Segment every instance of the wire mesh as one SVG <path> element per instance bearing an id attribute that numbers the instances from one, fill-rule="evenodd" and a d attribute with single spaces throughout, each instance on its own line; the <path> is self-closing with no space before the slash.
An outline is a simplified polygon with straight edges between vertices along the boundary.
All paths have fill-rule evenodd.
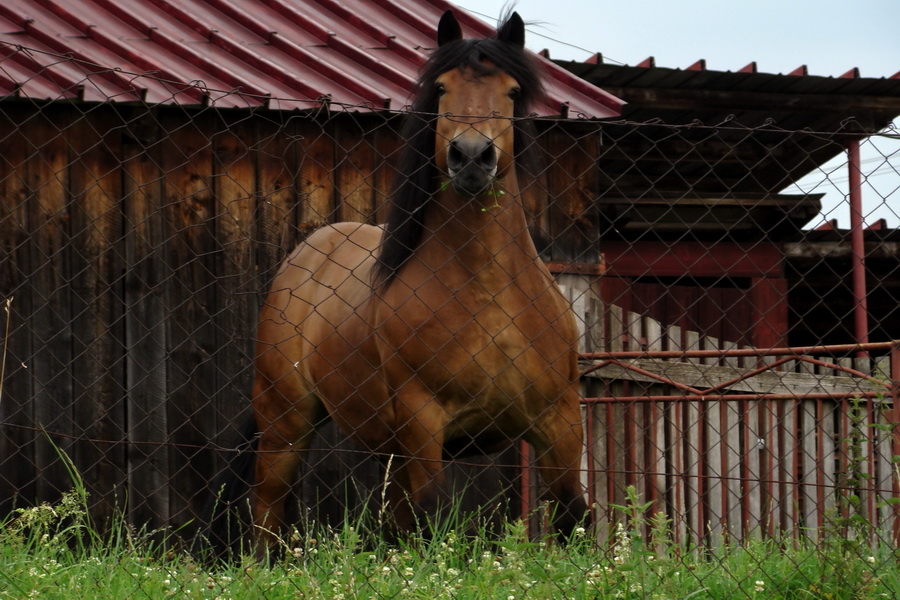
<path id="1" fill-rule="evenodd" d="M 888 130 L 861 140 L 872 157 L 862 162 L 869 346 L 836 346 L 854 341 L 849 234 L 827 221 L 848 208 L 846 145 L 859 131 L 793 131 L 772 124 L 746 128 L 730 120 L 718 125 L 535 119 L 535 167 L 522 174 L 512 210 L 520 210 L 536 253 L 571 308 L 577 325 L 584 452 L 577 472 L 594 519 L 593 563 L 569 563 L 575 583 L 552 584 L 555 597 L 594 597 L 606 588 L 628 597 L 666 596 L 671 581 L 628 583 L 623 564 L 662 565 L 704 589 L 711 585 L 701 560 L 727 566 L 723 552 L 764 540 L 771 555 L 754 557 L 749 572 L 730 571 L 728 591 L 754 597 L 788 580 L 766 561 L 800 539 L 823 545 L 837 535 L 868 574 L 852 580 L 855 591 L 897 595 L 896 579 L 878 574 L 893 568 L 900 521 L 896 513 L 900 360 L 897 338 L 898 275 L 896 189 L 898 137 Z M 66 499 L 77 471 L 96 527 L 170 532 L 189 543 L 203 519 L 216 475 L 226 470 L 250 407 L 255 357 L 261 354 L 257 320 L 286 256 L 313 233 L 346 222 L 374 225 L 386 221 L 402 147 L 401 122 L 417 118 L 427 128 L 435 116 L 330 104 L 294 111 L 155 104 L 59 102 L 9 98 L 0 102 L 0 295 L 6 302 L 0 429 L 0 515 Z M 480 455 L 441 462 L 449 497 L 462 513 L 479 515 L 499 537 L 511 521 L 524 523 L 524 539 L 545 540 L 554 508 L 541 502 L 554 476 L 539 477 L 534 446 L 520 442 L 532 429 L 502 426 L 519 418 L 505 409 L 483 414 L 457 444 Z M 382 512 L 391 477 L 410 457 L 391 445 L 365 448 L 345 417 L 318 427 L 291 491 L 297 506 L 292 522 L 342 526 Z M 449 286 L 443 303 L 482 303 L 470 315 L 494 349 L 517 318 L 548 311 L 542 291 L 531 298 L 542 306 L 506 307 L 504 326 L 478 321 L 503 294 L 524 295 L 524 272 L 488 264 L 499 291 L 462 296 Z M 405 583 L 387 592 L 368 583 L 337 583 L 321 596 L 390 597 L 436 589 L 413 577 L 410 557 L 397 546 L 376 560 Z M 485 571 L 506 574 L 510 597 L 528 596 L 536 581 L 511 575 L 520 556 L 504 549 L 486 550 Z M 307 572 L 344 582 L 341 567 L 314 559 L 316 542 L 287 535 L 289 552 Z M 485 355 L 460 346 L 460 366 L 447 381 L 488 374 Z M 462 569 L 481 568 L 478 558 L 434 573 L 430 583 L 456 597 Z M 207 581 L 181 579 L 164 593 L 182 595 L 197 586 L 222 595 L 228 587 L 212 573 Z M 385 365 L 372 365 L 371 372 L 342 375 L 348 381 L 378 379 Z M 492 205 L 472 211 L 487 224 L 499 219 Z M 565 316 L 550 315 L 539 334 L 560 328 Z M 805 591 L 824 598 L 820 582 L 802 579 Z M 136 583 L 131 593 L 155 598 L 155 588 Z M 284 597 L 282 588 L 259 589 L 264 597 Z M 542 354 L 520 344 L 503 352 Z M 407 303 L 425 295 L 422 289 L 409 289 Z M 468 240 L 487 245 L 479 228 Z M 489 393 L 515 395 L 498 383 Z M 284 354 L 296 369 L 302 356 Z M 794 346 L 805 352 L 763 351 Z M 330 324 L 341 337 L 345 321 Z M 558 368 L 548 359 L 537 370 Z"/>

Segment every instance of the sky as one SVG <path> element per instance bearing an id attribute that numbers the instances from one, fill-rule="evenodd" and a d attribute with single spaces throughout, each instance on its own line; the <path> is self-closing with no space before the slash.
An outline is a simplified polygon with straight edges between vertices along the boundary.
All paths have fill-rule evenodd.
<path id="1" fill-rule="evenodd" d="M 805 64 L 810 75 L 839 76 L 857 66 L 862 77 L 890 77 L 900 72 L 900 0 L 689 0 L 634 0 L 614 2 L 607 0 L 517 0 L 515 8 L 527 23 L 526 46 L 535 51 L 548 49 L 552 59 L 583 61 L 599 51 L 607 63 L 634 65 L 653 55 L 658 67 L 686 68 L 703 57 L 708 69 L 735 71 L 756 60 L 759 72 L 788 73 Z M 864 219 L 868 225 L 883 217 L 890 227 L 900 227 L 900 139 L 872 138 L 861 145 Z M 825 219 L 838 219 L 840 228 L 849 228 L 846 157 L 840 157 L 800 181 L 799 188 L 783 190 L 787 193 L 810 192 L 825 193 L 822 217 L 809 225 L 813 227 Z M 455 3 L 493 25 L 507 3 L 503 0 L 460 0 Z M 900 135 L 900 122 L 896 122 L 896 134 Z"/>

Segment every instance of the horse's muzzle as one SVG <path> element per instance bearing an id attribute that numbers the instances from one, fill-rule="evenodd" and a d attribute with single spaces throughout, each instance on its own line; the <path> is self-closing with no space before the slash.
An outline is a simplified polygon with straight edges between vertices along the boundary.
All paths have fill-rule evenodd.
<path id="1" fill-rule="evenodd" d="M 460 195 L 471 196 L 477 196 L 487 191 L 497 174 L 498 163 L 497 152 L 492 140 L 486 138 L 476 139 L 463 138 L 457 137 L 449 143 L 447 158 L 447 163 L 450 179 L 454 188 Z"/>

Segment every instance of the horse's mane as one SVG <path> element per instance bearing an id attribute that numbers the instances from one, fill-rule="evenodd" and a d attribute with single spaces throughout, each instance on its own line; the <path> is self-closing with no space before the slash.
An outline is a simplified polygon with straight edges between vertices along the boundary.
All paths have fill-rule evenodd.
<path id="1" fill-rule="evenodd" d="M 416 87 L 416 97 L 411 107 L 402 132 L 404 143 L 391 196 L 391 204 L 384 228 L 384 235 L 373 274 L 374 286 L 386 286 L 420 244 L 424 229 L 424 217 L 439 186 L 438 173 L 433 161 L 435 145 L 435 121 L 439 98 L 435 82 L 440 75 L 455 68 L 466 68 L 478 78 L 501 70 L 515 79 L 521 90 L 514 107 L 514 149 L 516 166 L 519 171 L 532 169 L 535 164 L 533 125 L 526 119 L 528 108 L 544 94 L 539 71 L 534 59 L 519 45 L 493 38 L 458 40 L 439 47 L 426 62 Z M 505 20 L 497 29 L 503 29 Z"/>

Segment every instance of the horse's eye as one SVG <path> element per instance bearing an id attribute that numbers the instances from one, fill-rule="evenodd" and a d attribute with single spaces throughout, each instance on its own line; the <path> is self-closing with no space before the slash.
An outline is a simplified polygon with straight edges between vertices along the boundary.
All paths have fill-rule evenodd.
<path id="1" fill-rule="evenodd" d="M 509 94 L 508 94 L 511 99 L 515 101 L 519 98 L 521 93 L 521 89 L 517 87 L 515 87 L 510 90 Z"/>
<path id="2" fill-rule="evenodd" d="M 436 84 L 435 87 L 435 91 L 438 96 L 443 96 L 446 92 L 446 91 L 445 87 L 441 84 Z"/>

